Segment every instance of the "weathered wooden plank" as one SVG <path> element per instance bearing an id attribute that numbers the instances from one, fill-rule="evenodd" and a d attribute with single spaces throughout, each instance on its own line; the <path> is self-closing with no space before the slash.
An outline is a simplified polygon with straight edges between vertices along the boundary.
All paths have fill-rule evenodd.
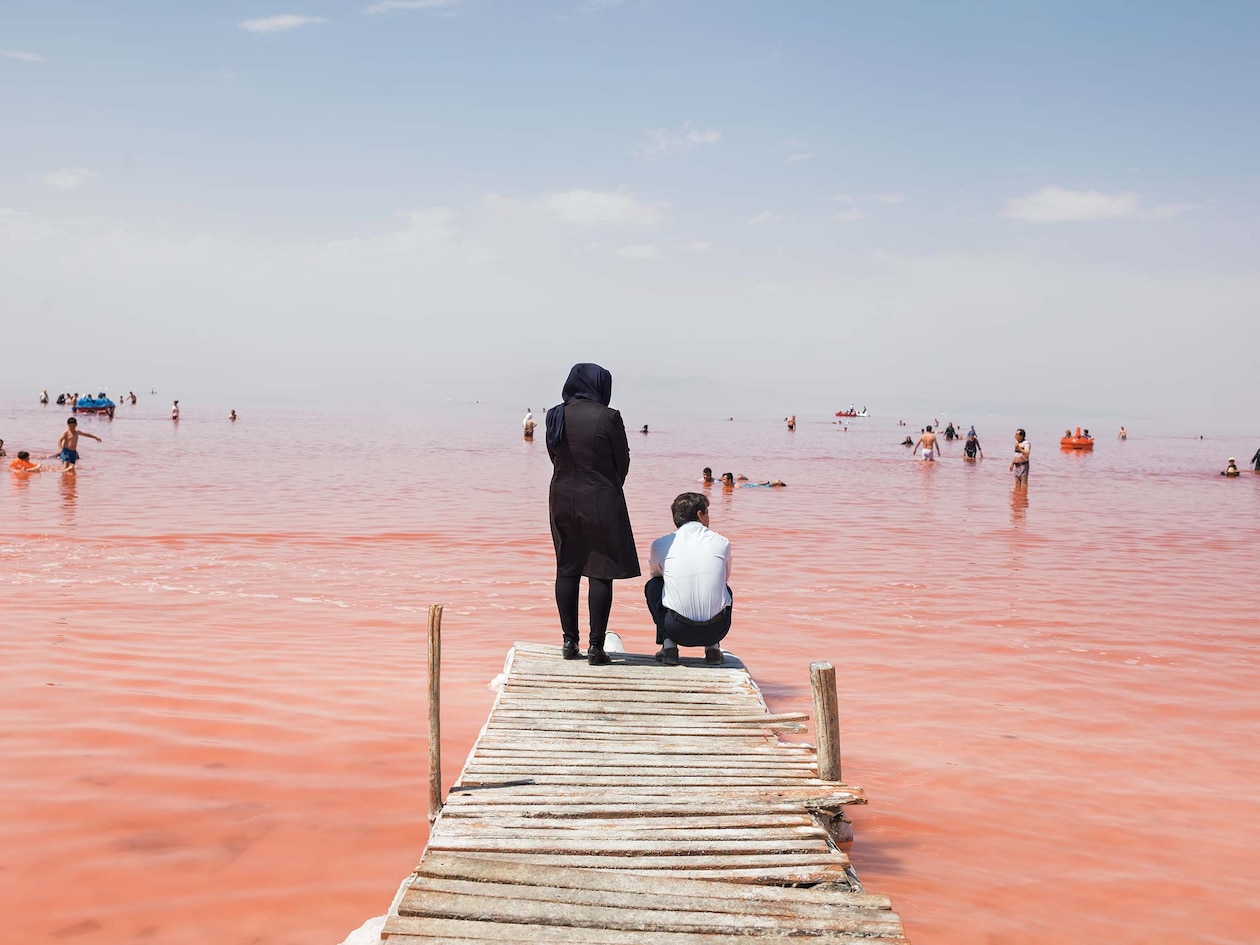
<path id="1" fill-rule="evenodd" d="M 873 936 L 900 933 L 900 921 L 892 914 L 862 910 L 836 910 L 833 915 L 820 918 L 781 910 L 752 913 L 651 908 L 642 897 L 623 897 L 615 904 L 581 900 L 585 897 L 557 892 L 550 901 L 518 896 L 510 897 L 488 895 L 474 883 L 465 883 L 459 892 L 445 889 L 433 882 L 422 894 L 409 898 L 407 911 L 400 910 L 400 917 L 425 917 L 437 919 L 474 919 L 478 921 L 641 932 L 690 932 L 756 935 L 771 931 L 836 932 Z M 668 879 L 662 878 L 661 886 L 667 889 Z"/>
<path id="2" fill-rule="evenodd" d="M 518 686 L 513 682 L 504 686 L 502 693 L 513 700 L 547 703 L 560 701 L 574 703 L 609 700 L 623 702 L 712 705 L 721 704 L 739 705 L 756 705 L 760 702 L 750 690 L 744 695 L 736 690 L 726 689 L 698 692 L 690 690 L 660 689 L 638 686 L 632 688 L 624 687 L 601 687 L 587 688 L 572 685 L 552 688 Z"/>
<path id="3" fill-rule="evenodd" d="M 608 891 L 642 896 L 659 887 L 659 875 L 603 869 L 577 869 L 522 862 L 518 859 L 499 859 L 436 853 L 424 859 L 416 873 L 421 876 L 503 885 L 507 888 L 537 886 L 595 891 Z M 732 886 L 721 882 L 673 877 L 668 895 L 698 900 L 709 898 L 729 899 L 750 903 L 753 909 L 764 899 L 807 905 L 825 903 L 829 906 L 863 908 L 889 909 L 891 904 L 887 897 L 843 891 L 829 887 L 787 888 L 782 887 Z"/>
<path id="4" fill-rule="evenodd" d="M 597 854 L 604 857 L 625 855 L 652 856 L 701 856 L 740 855 L 752 853 L 785 854 L 827 854 L 831 849 L 822 837 L 799 837 L 795 839 L 694 839 L 680 837 L 663 840 L 644 840 L 605 836 L 599 844 Z M 430 838 L 429 849 L 451 851 L 551 853 L 592 853 L 592 839 L 580 837 L 571 838 L 559 832 L 542 832 L 536 837 L 454 836 L 444 831 Z"/>
<path id="5" fill-rule="evenodd" d="M 502 799 L 496 798 L 484 803 L 467 800 L 463 803 L 447 804 L 442 817 L 498 819 L 505 817 L 518 817 L 531 820 L 547 820 L 562 823 L 574 820 L 601 818 L 623 822 L 657 818 L 702 818 L 712 813 L 711 801 L 703 797 L 664 803 L 651 799 L 622 803 L 608 803 L 567 801 L 553 806 L 545 806 L 538 801 Z M 803 806 L 800 801 L 781 802 L 762 801 L 751 803 L 727 799 L 718 808 L 722 813 L 746 817 L 799 817 Z"/>
<path id="6" fill-rule="evenodd" d="M 475 762 L 465 767 L 465 784 L 486 776 L 500 778 L 511 772 L 536 779 L 570 775 L 624 778 L 657 777 L 677 778 L 680 784 L 692 783 L 682 779 L 690 777 L 715 778 L 755 778 L 765 780 L 807 779 L 817 780 L 813 766 L 804 767 L 753 765 L 732 767 L 669 765 L 616 766 L 612 765 L 556 765 L 536 763 L 524 766 Z"/>
<path id="7" fill-rule="evenodd" d="M 472 829 L 511 830 L 514 836 L 527 829 L 572 830 L 618 830 L 634 836 L 641 831 L 655 830 L 730 829 L 743 830 L 800 827 L 816 828 L 817 824 L 809 814 L 804 811 L 764 813 L 709 814 L 698 810 L 670 816 L 645 815 L 632 818 L 599 816 L 573 817 L 525 816 L 511 812 L 504 813 L 488 812 L 482 808 Z M 469 829 L 453 823 L 448 823 L 443 830 Z M 472 819 L 464 816 L 463 821 L 467 822 Z"/>
<path id="8" fill-rule="evenodd" d="M 785 849 L 798 842 L 827 842 L 827 833 L 816 824 L 784 826 L 736 826 L 716 827 L 667 825 L 660 827 L 641 827 L 633 830 L 622 828 L 616 836 L 635 843 L 655 842 L 685 851 L 710 842 L 738 844 L 747 841 L 780 841 L 782 846 L 765 845 L 770 849 Z M 607 848 L 606 840 L 611 835 L 608 827 L 584 827 L 579 823 L 570 823 L 565 829 L 543 824 L 506 828 L 495 821 L 478 823 L 465 820 L 452 822 L 442 833 L 442 838 L 480 841 L 507 836 L 515 843 L 533 840 L 540 851 L 561 838 L 571 848 L 589 850 L 594 847 Z"/>
<path id="9" fill-rule="evenodd" d="M 685 878 L 719 880 L 723 882 L 767 885 L 836 884 L 847 887 L 851 882 L 849 859 L 838 852 L 826 857 L 789 855 L 775 856 L 753 855 L 725 857 L 704 856 L 612 857 L 571 854 L 517 854 L 497 852 L 462 852 L 459 856 L 500 860 L 507 858 L 534 866 L 546 865 L 614 872 L 628 871 L 651 876 L 666 871 L 672 879 Z"/>
<path id="10" fill-rule="evenodd" d="M 387 919 L 381 938 L 393 945 L 433 945 L 445 942 L 472 943 L 535 942 L 541 945 L 738 945 L 760 939 L 783 939 L 782 931 L 749 934 L 608 930 L 547 925 L 505 924 L 452 919 L 428 919 L 394 916 Z M 863 936 L 824 933 L 808 938 L 810 945 L 870 945 L 876 943 L 905 941 L 899 938 L 874 939 Z"/>
<path id="11" fill-rule="evenodd" d="M 713 785 L 697 785 L 695 790 L 684 791 L 675 784 L 649 785 L 638 783 L 621 785 L 616 794 L 623 798 L 652 799 L 659 803 L 674 801 L 693 803 L 708 798 L 716 810 L 726 800 L 791 800 L 804 806 L 822 808 L 866 802 L 859 789 L 852 791 L 840 789 L 811 780 L 806 782 L 775 785 L 721 782 L 718 788 L 711 790 L 698 790 Z M 567 786 L 560 797 L 553 786 L 524 779 L 489 781 L 483 784 L 455 785 L 448 796 L 447 803 L 458 802 L 460 794 L 489 803 L 495 796 L 506 799 L 517 798 L 519 803 L 535 802 L 542 797 L 549 806 L 583 800 L 604 803 L 610 798 L 607 787 L 591 784 L 587 778 Z"/>

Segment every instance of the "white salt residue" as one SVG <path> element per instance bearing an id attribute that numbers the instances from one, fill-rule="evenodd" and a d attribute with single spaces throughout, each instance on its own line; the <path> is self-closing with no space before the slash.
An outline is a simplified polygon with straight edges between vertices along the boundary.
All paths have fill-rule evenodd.
<path id="1" fill-rule="evenodd" d="M 327 603 L 342 608 L 348 608 L 349 605 L 340 600 L 308 597 L 293 597 L 292 600 L 301 603 L 313 603 L 311 604 Z"/>

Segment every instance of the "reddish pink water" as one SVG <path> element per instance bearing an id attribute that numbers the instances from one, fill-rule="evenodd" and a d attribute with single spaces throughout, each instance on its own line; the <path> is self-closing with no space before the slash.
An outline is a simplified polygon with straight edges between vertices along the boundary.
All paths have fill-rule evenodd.
<path id="1" fill-rule="evenodd" d="M 9 942 L 216 944 L 334 942 L 386 905 L 426 841 L 424 610 L 444 602 L 444 751 L 445 783 L 453 781 L 493 699 L 488 686 L 513 640 L 557 641 L 545 500 L 550 468 L 542 442 L 522 444 L 516 413 L 468 405 L 400 421 L 253 413 L 237 424 L 189 409 L 178 427 L 145 405 L 83 424 L 106 443 L 84 442 L 78 478 L 46 473 L 2 483 L 0 548 L 0 909 Z M 1260 714 L 1255 589 L 1260 478 L 1220 479 L 1224 456 L 1249 456 L 1256 443 L 1133 434 L 1125 444 L 1104 438 L 1092 455 L 1060 454 L 1056 434 L 1072 417 L 1030 428 L 1035 463 L 1027 495 L 1013 491 L 1004 460 L 1014 422 L 986 419 L 979 430 L 990 459 L 969 467 L 953 445 L 933 469 L 908 460 L 893 423 L 874 419 L 843 434 L 827 423 L 733 423 L 653 417 L 650 437 L 634 436 L 628 496 L 641 552 L 669 527 L 667 503 L 707 466 L 789 481 L 789 489 L 715 492 L 712 525 L 734 541 L 737 624 L 728 643 L 747 661 L 775 709 L 808 709 L 807 663 L 828 658 L 839 668 L 845 779 L 865 786 L 872 804 L 855 812 L 854 862 L 869 890 L 891 895 L 916 943 L 1247 943 L 1260 925 L 1256 732 Z M 4 419 L 6 448 L 51 451 L 64 415 L 23 405 Z M 636 582 L 619 583 L 612 624 L 635 650 L 652 642 Z"/>

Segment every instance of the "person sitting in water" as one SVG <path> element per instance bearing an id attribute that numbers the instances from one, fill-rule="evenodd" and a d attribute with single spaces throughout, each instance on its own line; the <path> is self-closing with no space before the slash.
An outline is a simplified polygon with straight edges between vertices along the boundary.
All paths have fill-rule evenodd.
<path id="1" fill-rule="evenodd" d="M 233 408 L 230 412 L 229 419 L 230 421 L 235 422 L 238 418 L 235 410 Z"/>
<path id="2" fill-rule="evenodd" d="M 796 427 L 796 418 L 794 414 L 785 419 L 788 431 L 794 431 Z"/>
<path id="3" fill-rule="evenodd" d="M 713 484 L 714 480 L 711 467 L 705 467 L 702 471 L 702 476 L 701 483 L 707 486 Z"/>
<path id="4" fill-rule="evenodd" d="M 906 436 L 900 445 L 911 447 L 914 445 L 914 442 L 910 436 Z"/>
<path id="5" fill-rule="evenodd" d="M 678 495 L 671 505 L 671 514 L 677 530 L 652 542 L 649 559 L 649 578 L 644 590 L 646 602 L 656 628 L 656 642 L 662 647 L 655 655 L 656 660 L 667 666 L 679 665 L 679 647 L 705 647 L 705 663 L 716 665 L 725 661 L 719 644 L 730 631 L 733 597 L 729 584 L 731 565 L 731 548 L 729 540 L 709 528 L 709 500 L 702 494 L 689 492 Z"/>
<path id="6" fill-rule="evenodd" d="M 42 467 L 41 465 L 30 460 L 29 452 L 25 451 L 19 451 L 17 458 L 11 461 L 10 465 L 10 469 L 16 472 L 28 473 L 41 471 Z"/>
<path id="7" fill-rule="evenodd" d="M 1221 476 L 1234 477 L 1239 476 L 1240 472 L 1236 464 L 1236 459 L 1230 456 L 1226 469 L 1221 472 Z"/>
<path id="8" fill-rule="evenodd" d="M 649 433 L 649 429 L 647 424 L 644 424 L 641 430 L 639 431 L 643 434 L 647 434 Z"/>
<path id="9" fill-rule="evenodd" d="M 732 490 L 735 486 L 735 479 L 733 473 L 729 472 L 722 473 L 721 479 L 722 485 L 724 490 Z"/>

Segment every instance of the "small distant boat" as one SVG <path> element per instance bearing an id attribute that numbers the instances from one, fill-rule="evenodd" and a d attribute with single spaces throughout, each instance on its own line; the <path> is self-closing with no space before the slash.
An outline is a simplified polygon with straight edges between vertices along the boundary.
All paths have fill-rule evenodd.
<path id="1" fill-rule="evenodd" d="M 112 418 L 117 404 L 102 393 L 96 397 L 82 396 L 72 407 L 72 413 L 99 414 L 105 414 Z"/>
<path id="2" fill-rule="evenodd" d="M 1094 446 L 1094 438 L 1086 432 L 1083 434 L 1081 428 L 1077 427 L 1074 435 L 1065 431 L 1065 436 L 1060 439 L 1061 448 L 1072 450 L 1092 450 Z"/>
<path id="3" fill-rule="evenodd" d="M 837 411 L 835 414 L 836 417 L 847 418 L 869 418 L 869 413 L 865 408 L 861 411 Z"/>

